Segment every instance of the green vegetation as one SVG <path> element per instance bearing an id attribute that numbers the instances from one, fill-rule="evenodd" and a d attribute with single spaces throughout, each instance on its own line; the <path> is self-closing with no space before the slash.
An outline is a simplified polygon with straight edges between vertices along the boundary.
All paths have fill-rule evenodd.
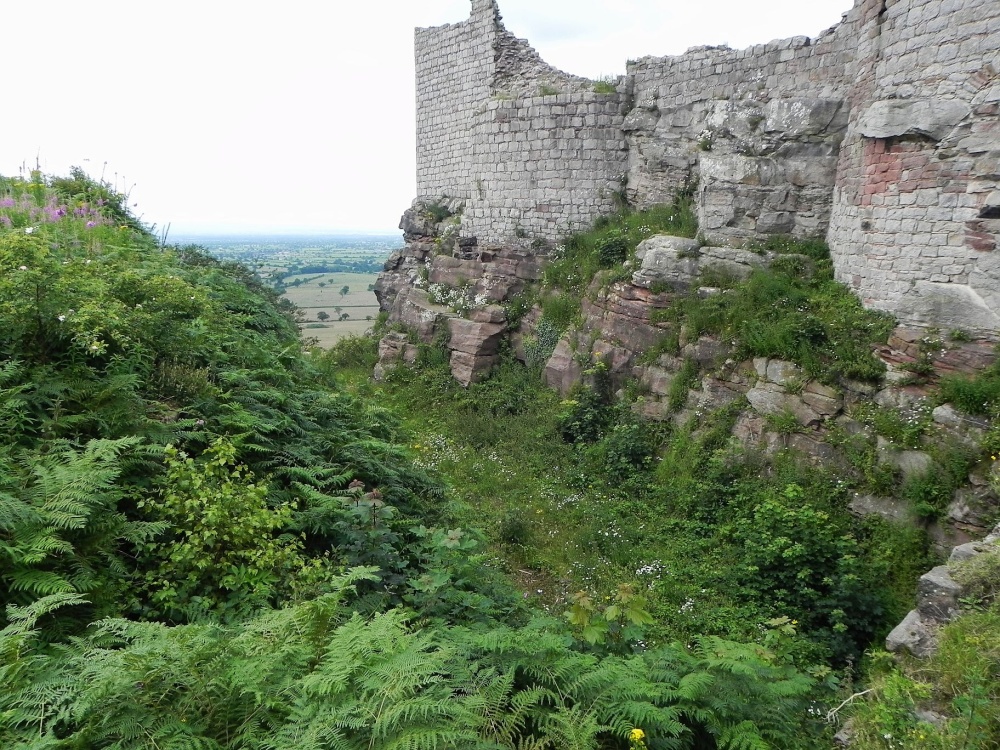
<path id="1" fill-rule="evenodd" d="M 705 298 L 694 293 L 661 314 L 659 320 L 683 324 L 690 339 L 708 333 L 736 343 L 735 357 L 773 357 L 795 362 L 803 367 L 807 376 L 832 383 L 839 379 L 877 380 L 884 372 L 884 365 L 872 354 L 871 343 L 885 342 L 895 324 L 889 316 L 864 309 L 858 299 L 833 279 L 827 250 L 822 243 L 809 242 L 790 245 L 783 241 L 777 247 L 787 254 L 777 258 L 767 270 L 755 270 L 746 281 L 732 281 L 724 293 Z"/>
<path id="2" fill-rule="evenodd" d="M 543 311 L 523 367 L 507 351 L 493 376 L 464 390 L 452 380 L 443 341 L 422 346 L 415 368 L 393 370 L 382 384 L 368 379 L 378 354 L 375 338 L 349 336 L 327 350 L 303 348 L 292 307 L 248 269 L 192 248 L 165 247 L 125 210 L 120 196 L 78 173 L 67 184 L 44 176 L 0 181 L 0 674 L 0 747 L 65 749 L 537 748 L 677 750 L 826 749 L 833 731 L 822 716 L 852 693 L 862 655 L 911 605 L 914 578 L 929 565 L 923 533 L 848 513 L 851 484 L 790 454 L 761 455 L 731 440 L 739 405 L 695 414 L 683 424 L 643 422 L 632 410 L 634 393 L 617 390 L 604 363 L 588 361 L 583 383 L 564 400 L 540 383 L 539 369 L 563 332 L 579 323 L 583 295 L 599 271 L 623 267 L 640 241 L 656 231 L 694 235 L 690 202 L 602 221 L 593 232 L 568 240 L 541 287 L 508 305 L 515 319 L 537 302 Z M 886 322 L 849 304 L 829 278 L 822 250 L 788 246 L 785 262 L 706 300 L 684 299 L 668 313 L 679 329 L 722 332 L 746 351 L 791 352 L 810 374 L 818 366 L 860 378 L 875 368 L 861 353 Z M 996 649 L 965 653 L 963 645 L 996 641 L 996 565 L 987 559 L 966 572 L 981 611 L 950 626 L 936 667 L 951 722 L 937 747 L 987 747 L 996 736 Z M 861 736 L 874 744 L 888 732 L 923 731 L 911 714 L 924 689 L 916 675 L 871 660 L 873 700 L 855 701 Z M 936 508 L 973 457 L 943 445 L 933 456 L 941 472 L 912 479 L 914 500 Z M 702 373 L 690 358 L 673 380 L 669 406 L 681 411 Z M 924 433 L 878 411 L 867 422 L 899 442 L 915 444 Z M 805 339 L 792 329 L 805 315 L 816 319 Z M 662 351 L 680 347 L 675 331 Z"/>
<path id="3" fill-rule="evenodd" d="M 913 747 L 946 750 L 957 748 L 980 750 L 995 748 L 1000 737 L 1000 609 L 996 597 L 1000 584 L 1000 553 L 995 549 L 957 566 L 952 575 L 970 592 L 967 613 L 941 630 L 938 651 L 929 659 L 922 661 L 908 660 L 900 666 L 881 659 L 873 664 L 874 678 L 869 692 L 854 711 L 856 746 L 864 750 Z"/>
<path id="4" fill-rule="evenodd" d="M 911 606 L 913 578 L 927 568 L 921 539 L 906 542 L 903 529 L 858 522 L 845 510 L 850 495 L 840 478 L 784 457 L 775 463 L 733 447 L 727 437 L 736 413 L 724 410 L 684 429 L 642 424 L 612 395 L 605 368 L 596 365 L 586 376 L 591 383 L 560 402 L 529 370 L 509 361 L 488 380 L 464 390 L 452 382 L 445 364 L 412 370 L 382 386 L 362 385 L 362 392 L 392 405 L 422 437 L 415 446 L 424 464 L 449 476 L 460 515 L 483 526 L 489 542 L 513 575 L 542 585 L 527 584 L 548 607 L 567 607 L 570 591 L 584 590 L 596 602 L 612 596 L 625 583 L 645 596 L 656 623 L 648 627 L 648 638 L 658 641 L 709 634 L 733 639 L 754 639 L 761 624 L 783 616 L 798 622 L 802 665 L 853 658 Z M 881 558 L 880 549 L 894 545 L 899 578 Z M 698 372 L 688 364 L 688 378 Z"/>
<path id="5" fill-rule="evenodd" d="M 592 231 L 570 236 L 557 248 L 544 272 L 545 287 L 554 288 L 580 299 L 598 271 L 618 266 L 631 257 L 639 243 L 655 234 L 668 234 L 693 238 L 697 232 L 697 222 L 693 211 L 692 190 L 681 192 L 672 205 L 654 207 L 644 211 L 635 212 L 624 210 L 614 216 L 598 219 Z"/>
<path id="6" fill-rule="evenodd" d="M 943 378 L 940 384 L 939 398 L 942 403 L 949 403 L 968 414 L 993 418 L 1000 416 L 1000 366 L 995 365 L 971 379 L 955 376 Z"/>
<path id="7" fill-rule="evenodd" d="M 603 422 L 594 443 L 578 449 L 556 438 L 559 403 L 520 366 L 468 392 L 455 391 L 429 348 L 419 378 L 391 383 L 387 403 L 424 403 L 428 408 L 395 413 L 365 395 L 346 392 L 353 368 L 371 366 L 373 341 L 350 338 L 330 352 L 303 352 L 291 310 L 251 272 L 191 248 L 166 248 L 135 221 L 124 221 L 97 183 L 67 194 L 57 181 L 37 176 L 0 182 L 0 595 L 5 608 L 0 623 L 0 745 L 6 748 L 195 748 L 454 747 L 625 748 L 638 728 L 650 748 L 810 746 L 817 730 L 800 722 L 812 691 L 822 683 L 795 664 L 797 636 L 790 621 L 776 619 L 742 645 L 696 629 L 651 635 L 653 596 L 615 581 L 615 599 L 599 604 L 578 597 L 570 617 L 549 617 L 532 607 L 499 571 L 504 564 L 464 522 L 475 518 L 465 488 L 442 480 L 461 478 L 448 464 L 451 452 L 471 462 L 465 468 L 510 493 L 504 544 L 525 549 L 540 529 L 512 518 L 514 512 L 533 512 L 539 478 L 602 477 L 603 468 L 625 486 L 652 470 L 651 440 L 616 416 Z M 471 451 L 518 444 L 525 463 L 507 476 L 473 463 Z M 599 552 L 626 563 L 615 537 L 605 536 Z M 437 430 L 448 413 L 461 420 L 448 437 Z"/>
<path id="8" fill-rule="evenodd" d="M 792 454 L 765 458 L 729 440 L 737 411 L 732 408 L 698 415 L 684 426 L 642 424 L 629 410 L 630 392 L 617 401 L 602 363 L 591 363 L 582 385 L 560 403 L 526 370 L 509 361 L 487 381 L 462 390 L 452 382 L 445 367 L 428 358 L 423 367 L 379 387 L 362 386 L 362 391 L 390 403 L 426 439 L 416 445 L 427 465 L 449 477 L 459 515 L 483 526 L 490 548 L 521 587 L 550 611 L 564 611 L 579 640 L 613 646 L 615 635 L 636 626 L 626 613 L 632 601 L 653 616 L 643 635 L 650 647 L 674 638 L 694 642 L 707 635 L 752 643 L 780 622 L 789 663 L 826 678 L 834 691 L 813 690 L 813 717 L 840 703 L 867 674 L 856 670 L 866 648 L 875 643 L 912 608 L 915 579 L 934 564 L 925 533 L 874 517 L 859 520 L 846 510 L 855 487 L 907 498 L 920 516 L 936 517 L 966 477 L 975 457 L 960 446 L 931 446 L 932 469 L 901 484 L 892 467 L 878 462 L 873 437 L 844 435 L 840 445 L 860 470 L 857 478 L 800 463 Z M 738 357 L 777 357 L 798 362 L 807 376 L 833 383 L 843 379 L 877 381 L 885 368 L 871 353 L 873 344 L 886 342 L 894 321 L 863 309 L 854 296 L 834 281 L 824 243 L 775 238 L 758 249 L 780 254 L 776 262 L 745 280 L 708 278 L 723 294 L 682 299 L 661 318 L 676 325 L 644 359 L 679 353 L 678 331 L 689 341 L 705 332 L 731 339 Z M 569 239 L 557 251 L 537 300 L 542 312 L 538 340 L 580 323 L 580 301 L 601 269 L 620 267 L 647 233 L 634 213 L 601 222 L 592 232 Z M 930 413 L 860 406 L 852 416 L 902 448 L 927 448 Z M 668 400 L 672 412 L 682 408 L 702 374 L 690 359 L 674 378 Z M 804 730 L 786 747 L 807 747 L 831 728 L 802 716 Z M 777 415 L 771 428 L 786 434 L 802 429 L 790 415 Z M 531 354 L 528 362 L 543 364 L 545 355 Z M 881 679 L 873 665 L 872 686 Z"/>

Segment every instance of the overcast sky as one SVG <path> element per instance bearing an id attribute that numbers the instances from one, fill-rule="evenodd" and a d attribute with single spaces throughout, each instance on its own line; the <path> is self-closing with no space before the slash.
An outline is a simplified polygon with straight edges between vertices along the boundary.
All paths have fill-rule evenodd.
<path id="1" fill-rule="evenodd" d="M 2 48 L 6 65 L 0 115 L 0 174 L 16 175 L 20 166 L 33 167 L 37 156 L 44 171 L 60 175 L 76 164 L 130 191 L 145 222 L 171 226 L 172 235 L 233 232 L 393 231 L 415 192 L 412 28 L 464 20 L 470 0 L 141 0 L 27 0 L 2 2 Z M 506 26 L 519 37 L 528 38 L 548 62 L 571 73 L 592 77 L 623 73 L 627 58 L 681 53 L 690 46 L 726 44 L 736 48 L 799 34 L 814 36 L 837 22 L 853 3 L 849 0 L 499 0 Z"/>

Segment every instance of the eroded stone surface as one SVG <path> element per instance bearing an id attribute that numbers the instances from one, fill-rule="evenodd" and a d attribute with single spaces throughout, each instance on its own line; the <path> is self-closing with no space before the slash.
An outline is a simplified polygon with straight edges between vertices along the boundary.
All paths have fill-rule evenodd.
<path id="1" fill-rule="evenodd" d="M 947 622 L 954 618 L 959 609 L 959 598 L 961 594 L 961 587 L 952 579 L 947 566 L 939 566 L 920 577 L 918 584 L 918 610 L 922 617 L 940 622 Z"/>
<path id="2" fill-rule="evenodd" d="M 869 306 L 887 310 L 908 324 L 945 327 L 945 318 L 978 337 L 997 340 L 1000 309 L 1000 264 L 994 252 L 1000 230 L 1000 183 L 996 166 L 1000 147 L 1000 102 L 994 40 L 1000 35 L 1000 6 L 987 0 L 897 0 L 878 12 L 870 0 L 857 0 L 839 25 L 813 39 L 798 36 L 740 50 L 699 46 L 680 56 L 644 57 L 629 62 L 627 75 L 604 87 L 555 69 L 504 28 L 495 0 L 474 0 L 468 20 L 416 32 L 418 195 L 447 197 L 448 211 L 464 205 L 460 234 L 487 245 L 550 243 L 612 211 L 623 192 L 635 208 L 669 203 L 697 177 L 694 202 L 702 235 L 711 244 L 728 246 L 777 234 L 828 238 L 837 275 Z M 408 238 L 423 238 L 441 230 L 426 200 L 402 225 Z M 746 266 L 721 258 L 719 268 L 740 274 Z"/>
<path id="3" fill-rule="evenodd" d="M 912 610 L 897 627 L 891 631 L 885 642 L 886 650 L 894 653 L 904 651 L 920 658 L 930 656 L 937 648 L 936 626 L 925 621 L 917 610 Z"/>
<path id="4" fill-rule="evenodd" d="M 940 142 L 961 122 L 972 113 L 967 104 L 951 99 L 894 99 L 874 102 L 864 111 L 858 122 L 858 132 L 866 138 L 884 139 L 910 135 L 924 136 Z"/>

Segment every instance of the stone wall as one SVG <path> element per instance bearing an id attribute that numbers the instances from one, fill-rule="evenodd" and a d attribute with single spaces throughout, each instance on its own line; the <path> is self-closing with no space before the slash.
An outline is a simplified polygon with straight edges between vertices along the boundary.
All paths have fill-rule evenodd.
<path id="1" fill-rule="evenodd" d="M 493 0 L 476 0 L 468 21 L 434 28 L 418 28 L 415 33 L 415 53 L 417 121 L 417 187 L 419 196 L 470 197 L 475 165 L 473 160 L 472 139 L 475 111 L 491 94 L 489 85 L 495 71 L 494 49 L 496 40 L 498 11 Z"/>
<path id="2" fill-rule="evenodd" d="M 696 203 L 703 239 L 712 244 L 738 244 L 776 234 L 828 237 L 838 279 L 854 288 L 867 305 L 890 311 L 906 325 L 960 328 L 976 337 L 1000 338 L 1000 263 L 995 249 L 1000 220 L 1000 9 L 996 0 L 859 0 L 838 26 L 813 39 L 798 37 L 744 49 L 696 48 L 681 56 L 643 58 L 633 62 L 613 93 L 595 93 L 593 83 L 549 67 L 526 42 L 513 38 L 503 27 L 494 0 L 473 0 L 473 13 L 466 23 L 417 31 L 418 121 L 418 178 L 420 195 L 466 198 L 462 234 L 488 244 L 555 239 L 614 209 L 622 189 L 636 208 L 671 201 L 677 190 L 697 184 Z"/>
<path id="3" fill-rule="evenodd" d="M 617 91 L 597 94 L 592 81 L 564 73 L 546 64 L 526 42 L 515 38 L 503 26 L 494 0 L 475 0 L 469 21 L 416 32 L 417 90 L 418 194 L 423 197 L 444 196 L 467 199 L 462 233 L 485 243 L 500 243 L 517 238 L 554 239 L 588 226 L 596 217 L 614 211 L 627 165 L 626 143 L 622 127 L 627 96 L 623 82 Z"/>
<path id="4" fill-rule="evenodd" d="M 851 93 L 851 120 L 841 154 L 829 236 L 838 278 L 853 288 L 869 306 L 887 310 L 908 324 L 961 329 L 978 336 L 996 337 L 1000 324 L 1000 266 L 995 253 L 1000 201 L 997 180 L 1000 175 L 1000 48 L 1000 7 L 991 0 L 867 0 L 859 5 L 865 21 L 856 82 Z"/>
<path id="5" fill-rule="evenodd" d="M 706 47 L 693 49 L 684 55 L 658 58 L 645 57 L 628 65 L 635 101 L 624 126 L 629 140 L 629 197 L 634 205 L 641 207 L 671 201 L 676 191 L 689 184 L 698 184 L 699 225 L 709 242 L 733 242 L 776 233 L 812 236 L 824 233 L 829 220 L 839 147 L 847 124 L 846 94 L 852 58 L 849 24 L 844 24 L 815 40 L 799 37 L 739 50 Z"/>
<path id="6" fill-rule="evenodd" d="M 478 169 L 475 190 L 466 208 L 464 231 L 486 242 L 501 243 L 509 238 L 526 237 L 555 240 L 568 232 L 587 228 L 597 216 L 614 212 L 625 174 L 627 154 L 621 128 L 623 95 L 578 91 L 547 95 L 537 94 L 516 98 L 493 97 L 487 104 L 473 136 Z"/>

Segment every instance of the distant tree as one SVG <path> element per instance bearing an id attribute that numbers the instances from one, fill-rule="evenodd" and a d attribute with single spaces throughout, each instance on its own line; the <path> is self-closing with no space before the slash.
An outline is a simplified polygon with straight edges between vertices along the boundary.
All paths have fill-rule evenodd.
<path id="1" fill-rule="evenodd" d="M 367 320 L 365 321 L 370 321 L 374 318 L 370 315 L 367 315 L 365 319 Z"/>
<path id="2" fill-rule="evenodd" d="M 326 282 L 319 282 L 318 286 L 321 288 L 323 288 L 326 286 Z"/>
<path id="3" fill-rule="evenodd" d="M 343 297 L 347 295 L 350 291 L 349 285 L 344 285 L 340 290 L 340 295 Z"/>
<path id="4" fill-rule="evenodd" d="M 321 321 L 325 321 L 329 319 L 330 318 L 329 314 L 325 311 L 321 311 L 316 315 L 317 319 Z"/>
<path id="5" fill-rule="evenodd" d="M 367 291 L 370 292 L 374 292 L 374 284 L 369 284 L 367 287 Z"/>
<path id="6" fill-rule="evenodd" d="M 350 316 L 349 317 L 349 313 L 343 312 L 345 313 L 341 313 L 340 318 L 341 321 L 347 320 Z"/>
<path id="7" fill-rule="evenodd" d="M 335 312 L 339 315 L 341 313 L 342 309 L 340 306 L 335 306 L 334 308 Z"/>

